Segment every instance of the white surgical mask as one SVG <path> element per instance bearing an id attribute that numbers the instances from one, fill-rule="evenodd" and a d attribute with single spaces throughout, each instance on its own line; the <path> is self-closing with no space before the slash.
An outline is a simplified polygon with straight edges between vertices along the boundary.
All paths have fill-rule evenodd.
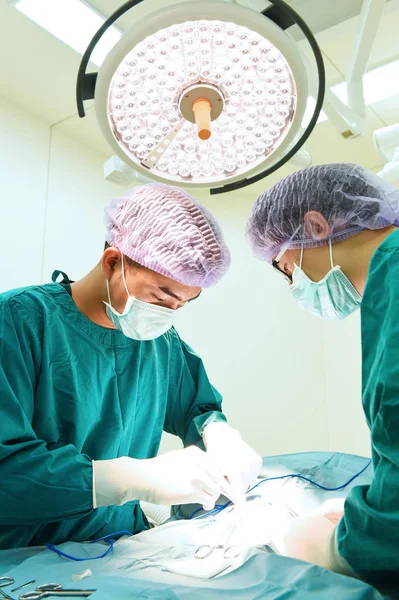
<path id="1" fill-rule="evenodd" d="M 322 318 L 330 320 L 337 319 L 344 319 L 352 313 L 360 306 L 362 298 L 356 289 L 338 265 L 334 266 L 332 254 L 332 245 L 330 239 L 330 255 L 331 269 L 322 280 L 318 282 L 312 282 L 302 269 L 303 251 L 303 245 L 302 248 L 299 268 L 296 264 L 293 273 L 293 282 L 290 288 L 294 301 L 303 309 Z"/>
<path id="2" fill-rule="evenodd" d="M 106 281 L 109 303 L 104 302 L 107 315 L 117 328 L 127 337 L 140 341 L 144 341 L 156 339 L 165 333 L 172 327 L 176 311 L 141 301 L 130 295 L 125 281 L 123 254 L 122 255 L 122 277 L 128 297 L 123 313 L 120 313 L 112 306 L 108 279 Z"/>

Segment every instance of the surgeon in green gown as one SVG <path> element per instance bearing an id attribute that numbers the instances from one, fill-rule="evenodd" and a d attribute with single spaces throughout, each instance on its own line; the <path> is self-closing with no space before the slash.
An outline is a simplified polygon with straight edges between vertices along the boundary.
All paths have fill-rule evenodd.
<path id="1" fill-rule="evenodd" d="M 180 339 L 172 324 L 177 310 L 200 295 L 202 289 L 216 284 L 228 269 L 230 258 L 219 227 L 210 213 L 182 190 L 159 183 L 134 188 L 113 201 L 106 211 L 106 246 L 99 264 L 85 277 L 74 284 L 65 275 L 63 281 L 10 291 L 0 294 L 0 548 L 6 548 L 94 539 L 123 529 L 135 533 L 149 527 L 138 501 L 167 505 L 197 502 L 210 509 L 222 491 L 238 502 L 259 473 L 260 458 L 227 423 L 221 408 L 221 397 L 210 383 L 200 358 Z M 163 430 L 180 437 L 185 449 L 157 456 Z"/>
<path id="2" fill-rule="evenodd" d="M 355 487 L 349 494 L 344 506 L 331 507 L 324 515 L 314 515 L 294 521 L 286 534 L 285 553 L 349 575 L 360 576 L 373 582 L 399 579 L 399 224 L 399 190 L 366 169 L 353 164 L 326 164 L 301 170 L 283 179 L 260 196 L 254 205 L 248 222 L 247 233 L 256 255 L 273 266 L 276 272 L 288 280 L 293 299 L 301 308 L 325 319 L 343 319 L 360 307 L 362 352 L 362 402 L 371 437 L 373 476 L 372 485 Z"/>

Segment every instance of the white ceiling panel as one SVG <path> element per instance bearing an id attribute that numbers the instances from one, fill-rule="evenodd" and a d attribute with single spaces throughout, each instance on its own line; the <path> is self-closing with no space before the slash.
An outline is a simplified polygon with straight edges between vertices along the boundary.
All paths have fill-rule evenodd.
<path id="1" fill-rule="evenodd" d="M 79 55 L 50 34 L 13 8 L 9 6 L 6 0 L 0 0 L 0 80 L 0 92 L 5 98 L 47 123 L 54 123 L 76 112 L 74 84 L 80 59 Z"/>
<path id="2" fill-rule="evenodd" d="M 320 32 L 317 36 L 318 42 L 322 50 L 329 58 L 339 71 L 345 74 L 351 57 L 357 35 L 359 23 L 359 17 L 355 17 L 327 30 Z M 386 3 L 383 16 L 380 22 L 376 38 L 373 45 L 368 68 L 370 69 L 390 61 L 399 56 L 398 32 L 399 14 L 399 1 L 393 0 L 389 3 Z"/>

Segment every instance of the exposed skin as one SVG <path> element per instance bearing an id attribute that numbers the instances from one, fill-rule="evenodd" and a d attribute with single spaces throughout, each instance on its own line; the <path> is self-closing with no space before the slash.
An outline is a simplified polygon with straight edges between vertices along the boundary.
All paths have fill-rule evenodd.
<path id="1" fill-rule="evenodd" d="M 366 230 L 348 239 L 334 243 L 332 247 L 333 261 L 334 266 L 339 265 L 344 273 L 361 295 L 363 295 L 368 275 L 369 264 L 375 251 L 385 238 L 397 229 L 394 225 L 383 229 L 375 230 Z M 331 268 L 329 244 L 315 248 L 304 248 L 302 265 L 302 269 L 311 280 L 315 282 L 322 280 Z M 328 239 L 331 233 L 330 227 L 322 215 L 315 211 L 309 211 L 304 218 L 307 231 L 311 233 L 313 238 L 323 240 Z M 300 266 L 301 249 L 288 249 L 278 263 L 279 268 L 292 277 L 295 265 Z"/>
<path id="2" fill-rule="evenodd" d="M 83 314 L 93 322 L 103 327 L 115 329 L 115 326 L 107 316 L 104 302 L 108 302 L 108 296 L 106 283 L 108 279 L 112 305 L 117 311 L 123 313 L 128 297 L 122 278 L 122 254 L 116 247 L 108 247 L 104 252 L 100 263 L 89 273 L 84 277 L 71 285 L 73 299 L 76 305 Z M 125 278 L 130 295 L 142 301 L 174 310 L 181 308 L 187 303 L 197 298 L 201 292 L 201 288 L 184 285 L 144 267 L 130 267 L 124 258 Z"/>

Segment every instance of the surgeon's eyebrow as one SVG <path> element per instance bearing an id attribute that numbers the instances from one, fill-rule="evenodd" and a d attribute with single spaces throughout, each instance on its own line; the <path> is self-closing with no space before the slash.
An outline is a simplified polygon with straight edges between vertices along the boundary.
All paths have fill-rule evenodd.
<path id="1" fill-rule="evenodd" d="M 201 294 L 202 290 L 194 297 L 188 300 L 184 300 L 173 292 L 168 288 L 159 286 L 159 290 L 171 297 L 172 297 L 176 299 L 181 302 L 190 302 L 198 298 Z"/>

